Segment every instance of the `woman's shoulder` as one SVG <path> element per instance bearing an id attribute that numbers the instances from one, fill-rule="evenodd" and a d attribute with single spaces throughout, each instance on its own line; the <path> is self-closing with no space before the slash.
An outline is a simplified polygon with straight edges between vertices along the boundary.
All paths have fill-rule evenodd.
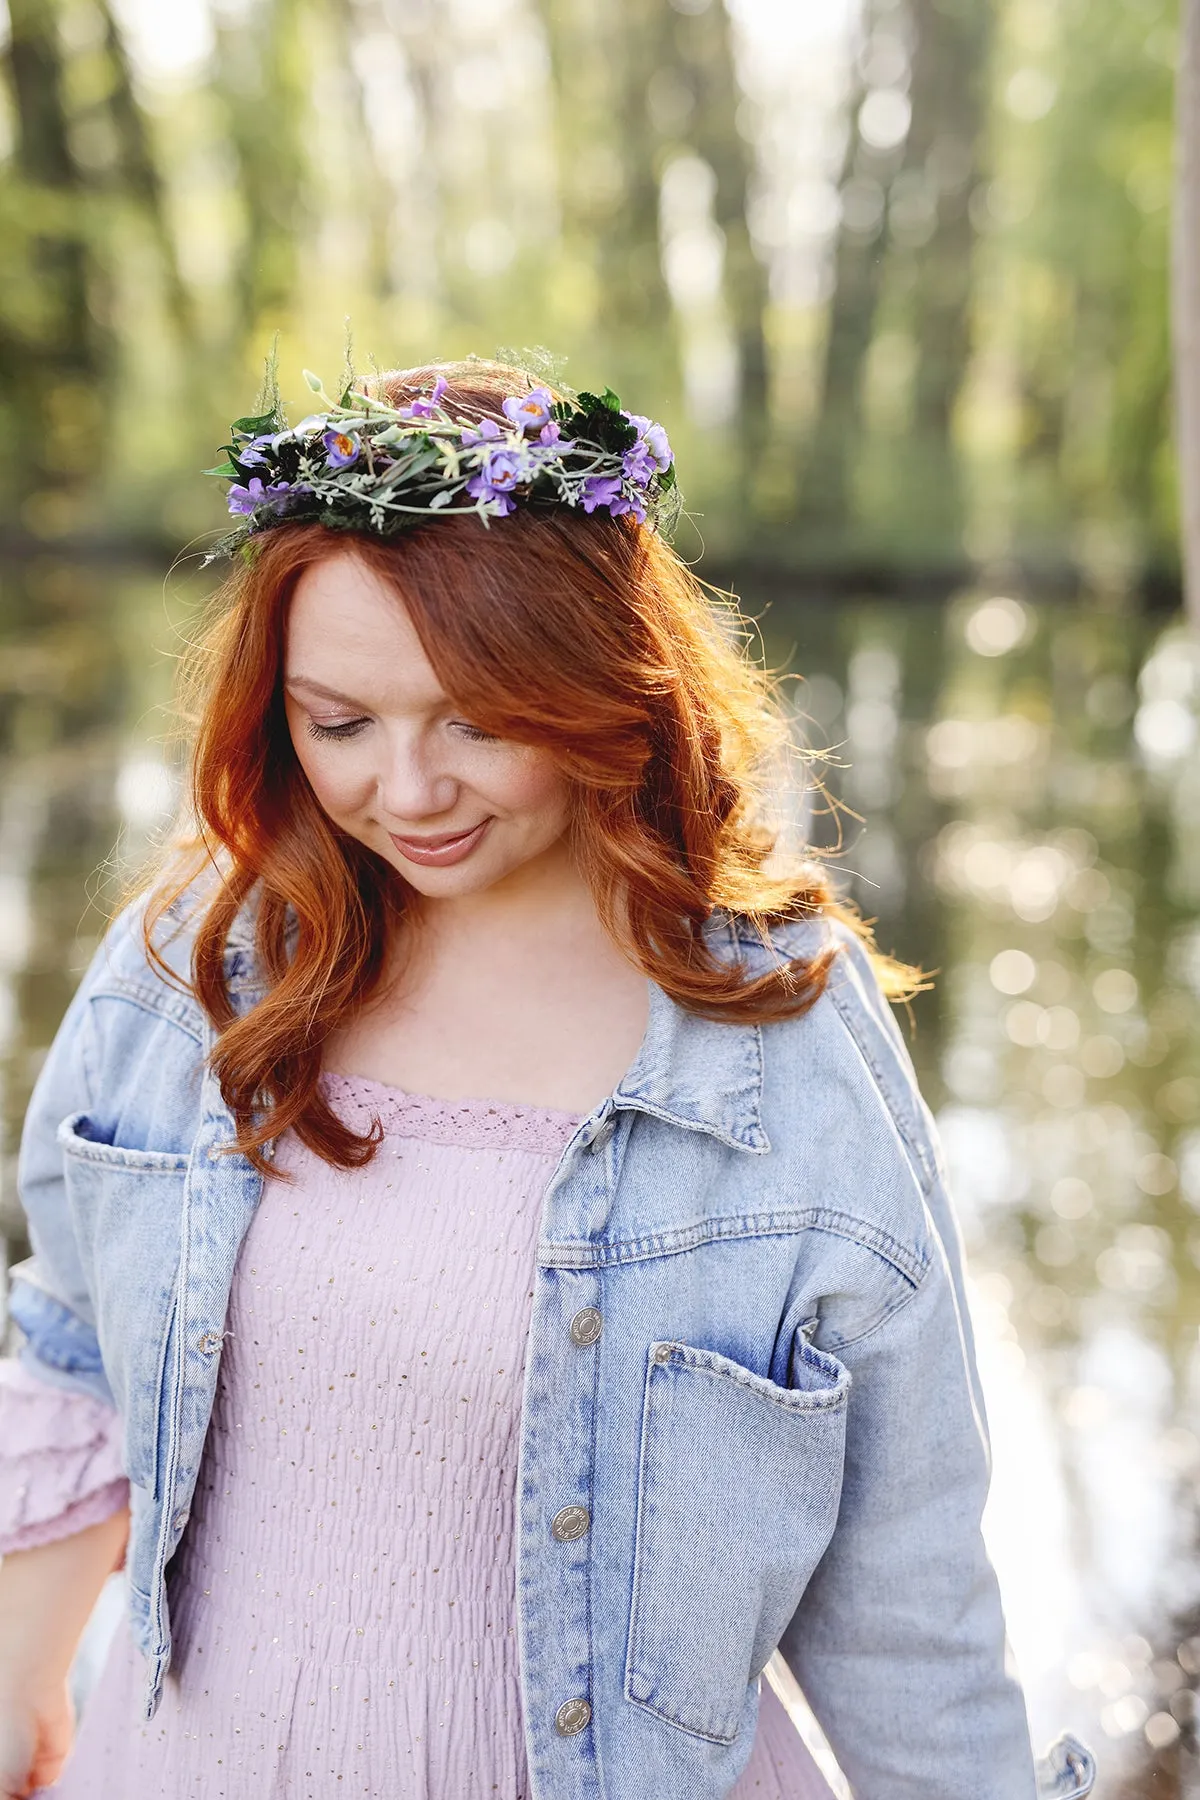
<path id="1" fill-rule="evenodd" d="M 797 959 L 817 963 L 824 973 L 820 995 L 808 1009 L 763 1027 L 765 1096 L 772 1111 L 793 1113 L 800 1093 L 834 1138 L 862 1143 L 874 1122 L 894 1132 L 922 1189 L 927 1192 L 940 1178 L 941 1168 L 931 1117 L 920 1091 L 910 1054 L 891 1003 L 886 999 L 871 949 L 849 920 L 831 912 L 804 919 L 773 923 L 765 934 L 747 920 L 732 923 L 739 954 L 754 973 Z"/>
<path id="2" fill-rule="evenodd" d="M 191 879 L 163 905 L 155 889 L 146 890 L 131 898 L 112 919 L 81 983 L 78 997 L 82 1003 L 118 999 L 149 1016 L 169 1019 L 198 1040 L 203 1034 L 203 1014 L 192 988 L 193 953 L 198 932 L 217 877 L 213 871 L 205 871 Z M 254 929 L 253 910 L 249 905 L 238 914 L 228 934 L 225 949 L 225 975 L 231 989 L 257 982 L 253 950 Z"/>

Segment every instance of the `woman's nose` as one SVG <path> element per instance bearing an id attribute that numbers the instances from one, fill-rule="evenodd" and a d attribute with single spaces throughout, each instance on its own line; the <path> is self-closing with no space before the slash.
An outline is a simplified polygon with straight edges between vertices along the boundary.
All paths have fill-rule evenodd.
<path id="1" fill-rule="evenodd" d="M 387 767 L 381 772 L 378 787 L 380 807 L 386 818 L 399 824 L 412 823 L 449 812 L 457 801 L 458 785 L 456 778 L 441 766 L 420 741 L 393 742 Z"/>

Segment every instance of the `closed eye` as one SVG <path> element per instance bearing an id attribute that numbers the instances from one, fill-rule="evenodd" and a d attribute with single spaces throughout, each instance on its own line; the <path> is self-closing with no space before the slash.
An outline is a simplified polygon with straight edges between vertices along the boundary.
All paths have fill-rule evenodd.
<path id="1" fill-rule="evenodd" d="M 454 721 L 455 729 L 462 735 L 472 741 L 487 742 L 495 742 L 499 741 L 494 734 L 489 733 L 465 721 Z"/>
<path id="2" fill-rule="evenodd" d="M 344 740 L 355 736 L 370 722 L 365 719 L 352 720 L 335 725 L 324 725 L 313 719 L 309 719 L 306 726 L 309 736 L 318 740 Z"/>

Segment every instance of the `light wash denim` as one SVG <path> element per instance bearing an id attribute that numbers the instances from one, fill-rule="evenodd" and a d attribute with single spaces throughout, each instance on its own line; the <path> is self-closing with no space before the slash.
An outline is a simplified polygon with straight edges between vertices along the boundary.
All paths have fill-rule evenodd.
<path id="1" fill-rule="evenodd" d="M 771 951 L 753 933 L 723 919 L 711 931 L 715 947 L 762 969 L 771 957 L 841 942 L 826 994 L 804 1017 L 760 1028 L 708 1022 L 684 1012 L 652 984 L 649 1026 L 632 1068 L 571 1138 L 547 1190 L 535 1282 L 522 1419 L 517 1573 L 524 1709 L 534 1800 L 717 1800 L 731 1790 L 752 1748 L 762 1669 L 779 1646 L 819 1719 L 858 1800 L 1067 1800 L 1092 1788 L 1091 1756 L 1067 1738 L 1035 1772 L 1021 1690 L 1008 1670 L 998 1589 L 979 1534 L 989 1462 L 956 1233 L 931 1126 L 899 1034 L 858 944 L 827 921 L 781 927 Z M 12 1305 L 31 1363 L 43 1376 L 111 1398 L 122 1414 L 133 1518 L 128 1561 L 134 1633 L 147 1662 L 147 1717 L 154 1713 L 171 1650 L 163 1571 L 184 1533 L 210 1415 L 234 1262 L 263 1183 L 232 1143 L 234 1123 L 205 1061 L 213 1033 L 194 1000 L 147 964 L 135 911 L 114 925 L 69 1010 L 35 1089 L 21 1151 L 20 1178 L 35 1254 L 15 1275 Z M 229 992 L 243 1013 L 263 991 L 245 916 L 226 951 Z M 589 1529 L 561 1544 L 550 1524 L 563 1506 L 586 1508 Z M 185 974 L 191 947 L 182 924 L 164 950 Z"/>

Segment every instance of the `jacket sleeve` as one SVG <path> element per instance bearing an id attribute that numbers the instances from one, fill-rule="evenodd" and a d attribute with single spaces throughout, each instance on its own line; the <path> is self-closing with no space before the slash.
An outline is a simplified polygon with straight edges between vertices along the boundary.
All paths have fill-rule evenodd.
<path id="1" fill-rule="evenodd" d="M 1005 1630 L 996 1580 L 984 1548 L 979 1524 L 988 1484 L 987 1450 L 967 1368 L 968 1357 L 944 1246 L 935 1239 L 935 1256 L 912 1297 L 866 1337 L 838 1352 L 851 1373 L 842 1500 L 834 1536 L 780 1647 L 823 1728 L 858 1800 L 1034 1800 L 1035 1779 L 1022 1691 L 1007 1666 Z"/>
<path id="2" fill-rule="evenodd" d="M 835 1348 L 851 1375 L 842 1499 L 833 1537 L 780 1647 L 826 1733 L 857 1800 L 1032 1800 L 1037 1789 L 1023 1695 L 1009 1662 L 999 1590 L 979 1528 L 989 1480 L 989 1450 L 964 1288 L 961 1248 L 932 1127 L 900 1036 L 859 945 L 851 944 L 836 960 L 828 992 L 861 1059 L 865 1093 L 872 1090 L 895 1128 L 888 1151 L 867 1175 L 880 1204 L 891 1190 L 922 1217 L 926 1270 L 905 1301 L 860 1338 Z"/>
<path id="3" fill-rule="evenodd" d="M 37 1079 L 25 1117 L 18 1162 L 18 1192 L 26 1215 L 33 1256 L 11 1270 L 10 1314 L 24 1335 L 19 1358 L 31 1371 L 52 1386 L 74 1390 L 112 1406 L 95 1327 L 95 1314 L 78 1250 L 67 1197 L 62 1153 L 57 1140 L 58 1125 L 71 1114 L 92 1110 L 97 1052 L 90 994 L 105 970 L 118 925 L 100 946 L 63 1019 Z"/>

